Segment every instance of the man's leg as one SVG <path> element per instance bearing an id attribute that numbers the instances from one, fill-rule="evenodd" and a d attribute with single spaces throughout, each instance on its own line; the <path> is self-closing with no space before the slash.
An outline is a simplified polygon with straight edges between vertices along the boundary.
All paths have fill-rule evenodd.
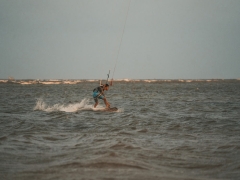
<path id="1" fill-rule="evenodd" d="M 98 103 L 97 101 L 94 105 L 94 108 L 97 108 L 95 107 L 99 104 Z"/>
<path id="2" fill-rule="evenodd" d="M 98 104 L 98 99 L 96 98 L 94 98 L 95 104 L 94 103 L 94 107 L 95 109 Z"/>
<path id="3" fill-rule="evenodd" d="M 110 105 L 107 101 L 105 97 L 103 99 L 105 104 L 107 108 L 110 108 Z"/>

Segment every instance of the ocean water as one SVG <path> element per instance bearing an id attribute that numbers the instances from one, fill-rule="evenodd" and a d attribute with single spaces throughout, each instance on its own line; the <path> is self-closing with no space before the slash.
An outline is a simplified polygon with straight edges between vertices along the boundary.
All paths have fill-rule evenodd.
<path id="1" fill-rule="evenodd" d="M 95 110 L 92 106 L 94 102 L 91 96 L 93 90 L 99 83 L 95 80 L 47 80 L 43 81 L 35 80 L 22 80 L 14 81 L 0 80 L 0 179 L 19 179 L 25 180 L 40 179 L 45 180 L 52 179 L 102 179 L 106 180 L 115 179 L 161 179 L 166 180 L 189 179 L 196 180 L 205 179 L 240 179 L 240 80 L 122 80 L 114 83 L 105 94 L 112 107 L 119 107 L 118 112 L 109 112 L 103 111 L 104 105 L 102 101 Z"/>

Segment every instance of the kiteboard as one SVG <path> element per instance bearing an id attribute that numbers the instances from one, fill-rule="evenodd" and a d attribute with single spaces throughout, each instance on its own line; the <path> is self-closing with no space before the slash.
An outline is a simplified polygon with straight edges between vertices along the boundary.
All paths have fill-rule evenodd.
<path id="1" fill-rule="evenodd" d="M 111 108 L 106 108 L 105 111 L 107 111 L 114 112 L 118 110 L 118 108 L 116 107 L 109 107 Z"/>

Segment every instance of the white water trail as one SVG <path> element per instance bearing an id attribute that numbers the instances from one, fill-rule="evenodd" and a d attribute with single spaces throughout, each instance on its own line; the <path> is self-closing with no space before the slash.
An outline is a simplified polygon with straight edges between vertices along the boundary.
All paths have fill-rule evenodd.
<path id="1" fill-rule="evenodd" d="M 92 104 L 89 104 L 89 99 L 85 98 L 80 102 L 76 103 L 64 104 L 59 103 L 52 105 L 48 105 L 42 98 L 38 98 L 40 99 L 37 99 L 35 107 L 34 106 L 33 110 L 36 110 L 48 112 L 60 111 L 67 112 L 73 112 L 85 110 L 96 111 L 104 111 L 106 110 L 105 106 L 99 105 L 95 108 L 94 108 Z M 121 107 L 117 112 L 122 112 L 124 111 Z"/>
<path id="2" fill-rule="evenodd" d="M 34 110 L 37 110 L 49 112 L 59 111 L 70 112 L 75 112 L 83 109 L 87 109 L 91 110 L 93 107 L 93 105 L 90 105 L 88 104 L 89 100 L 85 98 L 80 102 L 76 103 L 64 104 L 59 103 L 52 105 L 48 105 L 47 102 L 46 104 L 42 98 L 38 98 L 40 99 L 37 99 L 36 106 L 35 104 Z"/>

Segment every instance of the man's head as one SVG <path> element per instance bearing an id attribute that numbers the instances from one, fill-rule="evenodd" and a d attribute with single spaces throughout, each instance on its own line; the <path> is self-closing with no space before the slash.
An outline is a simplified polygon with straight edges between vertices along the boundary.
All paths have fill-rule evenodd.
<path id="1" fill-rule="evenodd" d="M 106 83 L 104 86 L 104 90 L 108 90 L 109 88 L 109 84 Z"/>

